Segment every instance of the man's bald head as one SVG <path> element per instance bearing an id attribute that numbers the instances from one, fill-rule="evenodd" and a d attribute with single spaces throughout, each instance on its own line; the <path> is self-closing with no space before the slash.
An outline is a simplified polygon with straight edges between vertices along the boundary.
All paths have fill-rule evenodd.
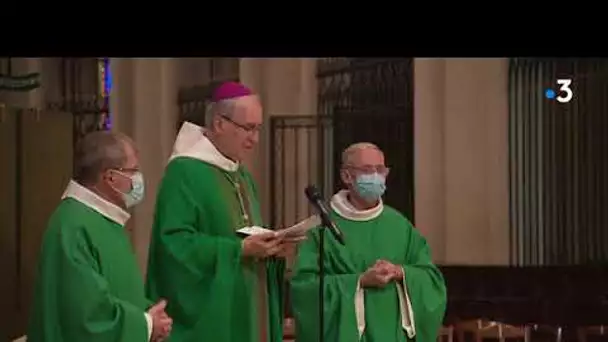
<path id="1" fill-rule="evenodd" d="M 103 131 L 90 133 L 83 138 L 76 147 L 75 156 L 75 172 L 74 179 L 81 184 L 86 185 L 91 185 L 98 182 L 102 173 L 107 170 L 123 168 L 126 163 L 129 155 L 136 154 L 136 150 L 132 139 L 122 133 Z"/>
<path id="2" fill-rule="evenodd" d="M 380 148 L 376 145 L 372 143 L 368 142 L 359 142 L 351 145 L 344 150 L 342 154 L 342 167 L 344 168 L 350 166 L 360 166 L 362 159 L 372 159 L 377 160 L 381 159 L 383 165 L 384 163 L 384 155 Z"/>

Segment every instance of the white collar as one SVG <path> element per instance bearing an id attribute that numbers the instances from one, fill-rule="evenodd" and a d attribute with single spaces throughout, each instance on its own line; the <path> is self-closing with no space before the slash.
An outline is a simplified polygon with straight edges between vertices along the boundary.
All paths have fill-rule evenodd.
<path id="1" fill-rule="evenodd" d="M 233 172 L 237 171 L 239 167 L 239 163 L 234 162 L 223 155 L 204 134 L 204 128 L 186 121 L 182 125 L 175 141 L 172 154 L 169 161 L 181 156 L 193 158 L 216 166 L 226 171 Z"/>
<path id="2" fill-rule="evenodd" d="M 129 213 L 120 207 L 106 200 L 82 185 L 71 179 L 68 185 L 62 196 L 62 200 L 67 197 L 75 199 L 83 204 L 109 219 L 123 226 L 124 226 L 130 217 Z"/>
<path id="3" fill-rule="evenodd" d="M 354 221 L 368 221 L 376 218 L 382 213 L 383 209 L 383 203 L 381 198 L 378 205 L 372 208 L 364 210 L 360 210 L 356 208 L 349 202 L 348 197 L 349 190 L 342 190 L 337 193 L 333 195 L 330 201 L 330 205 L 335 212 L 339 215 L 346 219 Z"/>

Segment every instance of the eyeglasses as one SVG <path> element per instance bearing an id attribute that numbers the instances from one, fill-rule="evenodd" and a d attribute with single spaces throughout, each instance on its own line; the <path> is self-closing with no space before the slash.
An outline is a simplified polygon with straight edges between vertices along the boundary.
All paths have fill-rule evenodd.
<path id="1" fill-rule="evenodd" d="M 259 125 L 245 125 L 237 122 L 233 120 L 229 117 L 225 115 L 220 115 L 222 118 L 229 122 L 245 131 L 246 133 L 251 134 L 257 133 L 261 130 L 261 126 Z"/>
<path id="2" fill-rule="evenodd" d="M 141 170 L 137 167 L 135 168 L 112 168 L 112 170 L 113 170 L 125 173 L 133 173 L 138 172 Z"/>
<path id="3" fill-rule="evenodd" d="M 389 173 L 390 172 L 390 168 L 380 165 L 373 166 L 373 165 L 358 166 L 350 165 L 346 165 L 345 168 L 347 168 L 359 171 L 366 174 L 370 174 L 376 172 L 380 174 L 385 175 Z"/>

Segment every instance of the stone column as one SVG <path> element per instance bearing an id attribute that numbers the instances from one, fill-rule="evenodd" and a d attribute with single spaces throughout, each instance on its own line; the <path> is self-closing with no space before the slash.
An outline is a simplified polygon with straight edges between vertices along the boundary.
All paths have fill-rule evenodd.
<path id="1" fill-rule="evenodd" d="M 417 59 L 415 63 L 415 158 L 416 210 L 417 226 L 428 239 L 436 261 L 443 264 L 508 264 L 509 240 L 508 197 L 508 151 L 507 138 L 508 112 L 507 91 L 508 69 L 507 59 Z"/>
<path id="2" fill-rule="evenodd" d="M 445 210 L 445 143 L 444 139 L 445 131 L 444 115 L 445 111 L 445 59 L 415 59 L 414 100 L 414 117 L 415 199 L 415 208 L 416 226 L 427 239 L 433 254 L 433 259 L 437 262 L 445 262 L 445 231 L 446 227 Z"/>
<path id="3" fill-rule="evenodd" d="M 31 256 L 27 255 L 24 260 L 24 235 L 28 236 L 32 230 L 23 226 L 24 211 L 19 212 L 18 208 L 24 209 L 24 203 L 22 187 L 23 179 L 23 145 L 19 138 L 22 134 L 21 124 L 17 124 L 19 114 L 23 123 L 23 113 L 15 110 L 28 108 L 38 105 L 41 90 L 37 89 L 27 92 L 0 91 L 0 164 L 0 190 L 0 224 L 3 228 L 0 232 L 0 257 L 3 261 L 0 265 L 0 274 L 4 275 L 5 281 L 0 281 L 0 291 L 6 298 L 5 307 L 10 308 L 0 315 L 0 337 L 16 337 L 23 334 L 26 326 L 27 312 L 33 282 L 32 277 L 35 270 L 35 263 L 29 264 L 29 260 L 35 259 L 40 246 L 39 244 L 28 247 L 29 251 L 37 251 Z M 12 75 L 21 75 L 41 70 L 39 59 L 29 58 L 12 58 Z M 0 73 L 6 73 L 6 63 L 3 63 Z M 18 197 L 18 191 L 21 196 L 21 200 L 17 202 Z M 16 164 L 20 160 L 21 170 Z"/>
<path id="4" fill-rule="evenodd" d="M 18 308 L 17 312 L 6 311 L 11 317 L 0 316 L 0 322 L 8 322 L 6 326 L 0 323 L 1 331 L 9 331 L 15 336 L 24 332 L 31 301 L 42 237 L 47 226 L 48 219 L 59 203 L 61 195 L 72 173 L 72 117 L 69 113 L 50 112 L 43 110 L 46 86 L 43 72 L 42 77 L 43 87 L 24 92 L 1 91 L 0 103 L 4 103 L 4 110 L 0 110 L 0 159 L 5 167 L 0 170 L 0 205 L 9 211 L 0 211 L 0 224 L 6 228 L 0 235 L 0 253 L 4 262 L 0 269 L 1 273 L 6 275 L 8 280 L 0 285 L 0 289 L 12 303 L 7 303 L 7 307 Z M 12 63 L 12 75 L 23 75 L 35 72 L 42 72 L 43 58 L 13 58 Z"/>
<path id="5" fill-rule="evenodd" d="M 245 162 L 255 179 L 258 183 L 258 187 L 264 219 L 268 218 L 267 202 L 268 198 L 268 193 L 266 185 L 268 169 L 264 166 L 267 164 L 268 156 L 267 157 L 269 134 L 269 123 L 268 110 L 266 106 L 264 86 L 264 74 L 265 60 L 257 58 L 241 58 L 239 64 L 239 69 L 240 73 L 239 78 L 241 82 L 251 88 L 258 93 L 263 104 L 264 116 L 264 124 L 260 133 L 260 143 L 254 151 L 252 156 Z"/>
<path id="6" fill-rule="evenodd" d="M 248 163 L 257 182 L 265 221 L 269 223 L 272 221 L 270 203 L 271 195 L 272 169 L 276 170 L 274 176 L 285 180 L 285 198 L 280 197 L 283 191 L 275 191 L 275 204 L 284 203 L 286 208 L 276 208 L 284 211 L 285 222 L 279 222 L 280 226 L 293 224 L 304 218 L 307 213 L 308 204 L 303 194 L 303 190 L 313 176 L 308 170 L 316 170 L 316 148 L 315 139 L 316 133 L 313 129 L 285 130 L 280 141 L 275 138 L 275 146 L 271 146 L 271 134 L 270 123 L 273 116 L 316 115 L 316 82 L 315 75 L 316 59 L 295 58 L 291 59 L 267 59 L 245 58 L 240 61 L 240 78 L 243 83 L 251 87 L 260 95 L 264 110 L 265 121 L 260 138 L 260 143 L 252 158 Z M 272 165 L 270 155 L 282 155 L 284 159 L 275 159 Z M 288 258 L 288 263 L 292 262 L 293 258 Z M 307 159 L 310 155 L 312 160 Z"/>
<path id="7" fill-rule="evenodd" d="M 177 86 L 186 88 L 196 86 L 204 85 L 211 81 L 211 66 L 210 62 L 211 58 L 191 58 L 176 58 L 173 62 L 175 68 L 176 78 L 178 82 Z"/>
<path id="8" fill-rule="evenodd" d="M 508 73 L 507 59 L 447 59 L 446 64 L 445 160 L 446 190 L 446 262 L 458 264 L 508 264 L 508 160 L 507 130 L 508 124 L 508 93 L 507 89 Z"/>
<path id="9" fill-rule="evenodd" d="M 274 141 L 280 150 L 285 150 L 285 159 L 281 165 L 270 165 L 270 154 L 277 152 L 277 146 L 270 146 L 270 121 L 273 116 L 316 115 L 317 100 L 315 71 L 316 65 L 316 59 L 308 58 L 293 58 L 271 59 L 243 58 L 240 62 L 240 77 L 241 81 L 259 93 L 264 107 L 265 122 L 261 137 L 260 144 L 251 162 L 253 172 L 259 186 L 264 216 L 266 220 L 270 222 L 270 170 L 274 167 L 276 171 L 284 171 L 288 193 L 288 198 L 286 202 L 287 224 L 293 224 L 298 219 L 303 219 L 303 215 L 306 211 L 307 204 L 303 194 L 303 190 L 312 175 L 308 175 L 308 170 L 315 167 L 307 158 L 309 149 L 314 151 L 312 162 L 316 163 L 316 146 L 314 142 L 315 132 L 300 129 L 296 135 L 295 130 L 285 132 L 285 141 Z M 297 167 L 298 173 L 297 179 L 294 172 Z M 309 145 L 308 138 L 313 139 Z M 300 209 L 296 210 L 296 202 Z M 300 142 L 296 148 L 296 141 Z"/>
<path id="10" fill-rule="evenodd" d="M 45 89 L 41 87 L 36 89 L 25 92 L 0 91 L 0 102 L 2 102 L 25 108 L 32 107 L 41 107 L 44 101 L 44 95 Z M 23 75 L 35 72 L 42 72 L 43 58 L 11 58 L 12 70 L 12 75 Z M 3 68 L 0 73 L 4 73 L 7 71 Z M 3 67 L 7 67 L 7 62 L 3 63 Z"/>
<path id="11" fill-rule="evenodd" d="M 124 59 L 119 58 L 111 60 L 111 66 L 114 79 L 113 88 L 111 96 L 111 109 L 114 125 L 113 129 L 125 133 L 133 138 L 139 150 L 140 163 L 146 182 L 146 196 L 144 201 L 134 209 L 133 217 L 129 225 L 132 229 L 132 239 L 140 265 L 144 271 L 147 261 L 147 254 L 153 220 L 157 188 L 172 148 L 175 136 L 175 123 L 177 119 L 177 87 L 175 71 L 175 64 L 178 59 L 150 59 L 146 58 Z"/>

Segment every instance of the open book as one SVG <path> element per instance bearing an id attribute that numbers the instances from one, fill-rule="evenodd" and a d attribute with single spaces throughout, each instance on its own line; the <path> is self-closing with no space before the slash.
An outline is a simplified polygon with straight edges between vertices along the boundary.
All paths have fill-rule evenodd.
<path id="1" fill-rule="evenodd" d="M 307 232 L 311 229 L 320 225 L 322 220 L 316 215 L 314 215 L 309 217 L 304 220 L 299 222 L 292 226 L 287 228 L 276 230 L 272 230 L 257 226 L 252 226 L 241 228 L 236 232 L 245 235 L 254 235 L 266 233 L 273 233 L 277 237 L 281 237 L 287 239 L 293 239 L 298 240 L 305 237 Z"/>

